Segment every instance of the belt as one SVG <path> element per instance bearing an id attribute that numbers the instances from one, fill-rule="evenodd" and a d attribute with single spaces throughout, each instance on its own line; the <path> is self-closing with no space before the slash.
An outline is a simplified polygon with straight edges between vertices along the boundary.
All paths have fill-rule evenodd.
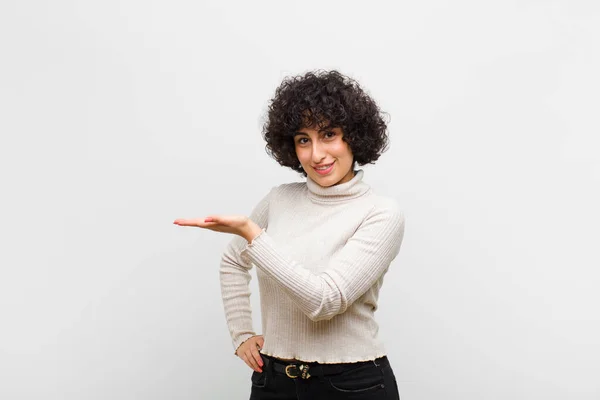
<path id="1" fill-rule="evenodd" d="M 388 364 L 388 360 L 386 356 L 384 356 L 372 361 L 365 361 L 349 363 L 331 364 L 321 364 L 313 362 L 292 361 L 292 362 L 280 360 L 270 356 L 263 355 L 262 356 L 266 367 L 272 367 L 274 371 L 279 373 L 284 374 L 290 378 L 294 379 L 298 378 L 307 379 L 313 376 L 319 376 L 332 375 L 340 373 L 356 367 L 372 363 L 378 366 Z"/>

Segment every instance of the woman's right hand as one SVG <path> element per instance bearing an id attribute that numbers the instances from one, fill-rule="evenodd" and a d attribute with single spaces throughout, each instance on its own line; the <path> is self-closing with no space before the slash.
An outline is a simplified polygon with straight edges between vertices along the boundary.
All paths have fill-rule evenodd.
<path id="1" fill-rule="evenodd" d="M 264 339 L 262 335 L 257 335 L 251 337 L 241 344 L 236 351 L 236 355 L 242 359 L 250 368 L 257 372 L 262 372 L 263 361 L 259 351 L 263 347 L 264 343 Z"/>

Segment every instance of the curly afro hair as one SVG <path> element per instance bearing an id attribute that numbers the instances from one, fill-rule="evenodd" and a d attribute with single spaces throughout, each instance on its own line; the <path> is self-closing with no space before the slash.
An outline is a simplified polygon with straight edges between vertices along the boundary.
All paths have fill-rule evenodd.
<path id="1" fill-rule="evenodd" d="M 317 70 L 301 75 L 285 78 L 276 91 L 270 102 L 266 121 L 262 131 L 267 153 L 281 165 L 306 175 L 296 155 L 294 140 L 295 132 L 306 127 L 316 127 L 323 129 L 338 127 L 342 129 L 343 134 L 342 139 L 348 143 L 353 154 L 354 162 L 360 165 L 373 164 L 388 147 L 387 124 L 383 117 L 386 113 L 381 112 L 374 100 L 366 94 L 356 81 L 335 70 L 329 71 Z"/>

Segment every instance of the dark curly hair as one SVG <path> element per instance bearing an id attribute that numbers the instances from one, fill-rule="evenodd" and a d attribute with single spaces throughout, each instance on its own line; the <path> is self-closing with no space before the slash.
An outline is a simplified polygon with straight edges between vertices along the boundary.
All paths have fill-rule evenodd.
<path id="1" fill-rule="evenodd" d="M 321 129 L 340 127 L 343 132 L 342 139 L 348 143 L 353 154 L 354 162 L 360 165 L 373 164 L 388 147 L 387 124 L 383 117 L 386 113 L 381 112 L 374 100 L 366 94 L 356 81 L 335 70 L 329 71 L 318 70 L 291 77 L 286 77 L 277 89 L 269 104 L 266 122 L 264 124 L 262 134 L 265 141 L 267 153 L 281 165 L 306 175 L 296 155 L 294 140 L 295 132 L 305 127 L 317 127 Z"/>

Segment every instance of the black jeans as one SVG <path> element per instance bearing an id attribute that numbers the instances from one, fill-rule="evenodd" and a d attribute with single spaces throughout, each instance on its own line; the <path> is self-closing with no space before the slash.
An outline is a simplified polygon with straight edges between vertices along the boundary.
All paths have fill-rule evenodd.
<path id="1" fill-rule="evenodd" d="M 305 363 L 309 368 L 299 367 L 300 363 L 288 363 L 266 355 L 262 355 L 264 365 L 261 373 L 253 372 L 251 378 L 252 386 L 250 400 L 387 400 L 399 400 L 398 389 L 394 373 L 387 357 L 382 357 L 375 360 L 355 363 L 326 364 L 310 363 Z"/>

